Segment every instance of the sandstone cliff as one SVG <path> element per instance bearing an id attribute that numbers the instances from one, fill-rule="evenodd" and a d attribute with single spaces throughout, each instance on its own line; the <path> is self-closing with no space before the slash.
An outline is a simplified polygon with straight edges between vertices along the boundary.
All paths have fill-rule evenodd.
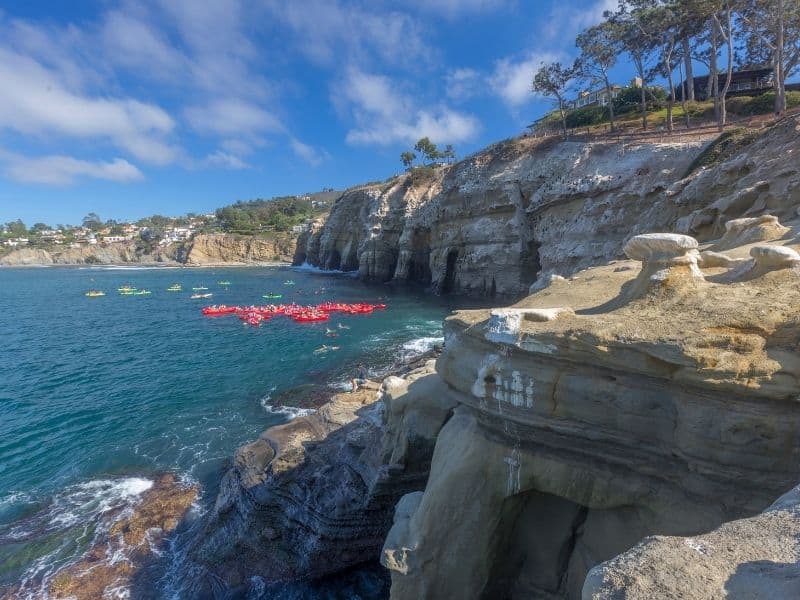
<path id="1" fill-rule="evenodd" d="M 586 267 L 621 258 L 622 242 L 632 234 L 653 231 L 683 231 L 704 240 L 719 236 L 726 220 L 767 210 L 784 219 L 791 215 L 784 212 L 800 194 L 800 168 L 796 159 L 800 146 L 796 121 L 788 120 L 759 136 L 741 152 L 721 153 L 722 161 L 686 175 L 691 165 L 708 143 L 583 143 L 517 138 L 492 146 L 452 166 L 402 175 L 383 183 L 349 189 L 335 204 L 328 220 L 300 240 L 295 260 L 328 269 L 358 270 L 362 279 L 376 281 L 410 281 L 430 285 L 435 292 L 521 297 L 532 283 L 551 274 L 568 275 Z"/>
<path id="2" fill-rule="evenodd" d="M 269 264 L 277 262 L 291 262 L 295 251 L 295 237 L 289 234 L 280 234 L 270 239 L 224 234 L 201 234 L 195 236 L 192 240 L 183 246 L 178 254 L 178 259 L 185 264 L 193 266 L 227 264 Z"/>
<path id="3" fill-rule="evenodd" d="M 744 237 L 780 237 L 734 248 L 724 255 L 700 253 L 695 239 L 678 235 L 635 236 L 624 248 L 632 260 L 584 271 L 567 280 L 559 280 L 510 309 L 460 312 L 447 320 L 445 350 L 436 367 L 459 406 L 438 435 L 426 490 L 403 498 L 384 548 L 384 564 L 393 571 L 392 598 L 448 597 L 577 598 L 636 598 L 695 597 L 686 585 L 670 590 L 680 568 L 691 574 L 691 548 L 668 554 L 683 542 L 655 541 L 604 568 L 583 585 L 589 569 L 629 549 L 646 535 L 697 535 L 728 521 L 755 514 L 796 483 L 800 474 L 800 423 L 795 419 L 800 381 L 800 261 L 797 225 L 764 234 L 765 220 L 752 219 L 739 228 Z M 730 560 L 786 560 L 794 550 L 750 552 L 729 534 Z M 703 597 L 717 597 L 728 571 L 722 570 Z M 787 541 L 785 536 L 772 538 L 775 549 Z M 753 528 L 730 525 L 735 532 Z"/>
<path id="4" fill-rule="evenodd" d="M 285 263 L 291 261 L 295 251 L 295 236 L 284 234 L 268 239 L 227 234 L 197 234 L 190 241 L 151 248 L 136 241 L 89 245 L 76 248 L 63 248 L 55 250 L 47 250 L 39 248 L 21 248 L 0 256 L 0 266 L 65 265 L 96 264 L 104 265 L 121 264 L 165 264 L 195 266 L 205 266 Z"/>

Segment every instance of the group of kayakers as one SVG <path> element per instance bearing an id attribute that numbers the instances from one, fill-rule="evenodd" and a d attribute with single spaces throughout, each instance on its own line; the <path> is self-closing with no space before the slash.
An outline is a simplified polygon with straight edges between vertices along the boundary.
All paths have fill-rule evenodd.
<path id="1" fill-rule="evenodd" d="M 258 326 L 264 321 L 278 315 L 286 316 L 297 322 L 315 322 L 326 321 L 330 319 L 330 313 L 337 312 L 348 314 L 369 314 L 375 310 L 386 309 L 386 304 L 324 302 L 326 303 L 310 306 L 304 306 L 296 304 L 284 304 L 278 305 L 272 304 L 260 306 L 232 306 L 220 305 L 208 306 L 201 309 L 202 314 L 206 316 L 218 316 L 234 314 L 249 325 Z"/>

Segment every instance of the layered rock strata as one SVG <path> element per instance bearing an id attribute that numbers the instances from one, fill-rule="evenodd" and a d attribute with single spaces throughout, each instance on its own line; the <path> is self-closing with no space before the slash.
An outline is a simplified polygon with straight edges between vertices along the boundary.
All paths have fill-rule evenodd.
<path id="1" fill-rule="evenodd" d="M 550 285 L 512 308 L 496 311 L 461 311 L 446 321 L 446 344 L 436 369 L 459 405 L 438 436 L 426 489 L 403 498 L 383 550 L 383 564 L 392 570 L 392 598 L 580 598 L 588 571 L 652 534 L 688 536 L 704 533 L 728 521 L 756 514 L 796 483 L 800 474 L 800 423 L 794 418 L 800 385 L 800 278 L 792 247 L 777 245 L 738 246 L 730 251 L 732 261 L 749 254 L 755 269 L 748 277 L 725 280 L 726 266 L 699 269 L 699 246 L 693 238 L 665 234 L 634 237 L 624 249 L 635 261 L 591 269 Z M 602 589 L 626 590 L 625 561 L 604 571 Z M 655 568 L 658 554 L 634 554 L 630 564 L 634 578 Z M 635 597 L 683 597 L 643 593 Z M 788 551 L 765 555 L 787 558 Z"/>
<path id="2" fill-rule="evenodd" d="M 800 548 L 797 543 L 800 533 L 800 487 L 795 487 L 758 516 L 726 523 L 709 533 L 691 537 L 649 537 L 629 551 L 591 570 L 584 585 L 583 596 L 584 600 L 610 600 L 623 597 L 629 600 L 650 600 L 656 598 L 691 598 L 697 600 L 715 600 L 720 598 L 777 599 L 800 598 Z"/>
<path id="3" fill-rule="evenodd" d="M 222 587 L 232 593 L 246 593 L 255 582 L 268 586 L 290 581 L 323 576 L 376 559 L 392 521 L 395 503 L 403 494 L 424 487 L 436 436 L 454 405 L 443 382 L 433 374 L 432 362 L 403 377 L 389 377 L 381 387 L 339 394 L 313 414 L 267 430 L 259 439 L 237 451 L 233 467 L 224 477 L 216 503 L 188 554 L 187 566 L 197 595 L 207 595 Z"/>
<path id="4" fill-rule="evenodd" d="M 326 224 L 319 224 L 299 242 L 295 263 L 307 262 L 326 269 L 357 270 L 364 280 L 416 282 L 430 286 L 434 292 L 494 296 L 522 296 L 538 281 L 553 274 L 565 275 L 621 257 L 622 243 L 633 234 L 675 230 L 703 240 L 723 237 L 725 224 L 735 218 L 757 219 L 761 223 L 758 232 L 745 223 L 733 224 L 719 249 L 782 237 L 774 222 L 763 221 L 764 212 L 785 220 L 794 217 L 794 208 L 800 200 L 800 169 L 796 157 L 800 149 L 797 119 L 788 119 L 764 133 L 742 151 L 716 164 L 688 173 L 690 164 L 703 149 L 703 143 L 635 144 L 558 142 L 519 137 L 490 147 L 452 166 L 416 170 L 382 183 L 358 187 L 344 193 L 336 203 Z M 749 228 L 751 239 L 735 239 L 741 227 Z"/>

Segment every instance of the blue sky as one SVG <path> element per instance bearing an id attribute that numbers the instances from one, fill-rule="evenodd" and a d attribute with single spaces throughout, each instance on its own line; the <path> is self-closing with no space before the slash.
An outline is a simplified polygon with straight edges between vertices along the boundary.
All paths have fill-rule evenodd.
<path id="1" fill-rule="evenodd" d="M 171 215 L 208 211 L 236 200 L 306 192 L 384 178 L 400 170 L 399 153 L 425 134 L 438 144 L 453 143 L 461 156 L 492 142 L 516 134 L 551 106 L 549 101 L 534 97 L 529 91 L 532 74 L 543 60 L 574 57 L 574 34 L 599 20 L 603 10 L 616 6 L 616 0 L 284 0 L 178 0 L 41 2 L 10 0 L 0 7 L 0 222 L 20 217 L 27 222 L 76 223 L 91 210 L 103 218 L 132 219 L 155 213 Z M 630 76 L 626 64 L 618 69 L 617 79 L 624 83 Z"/>

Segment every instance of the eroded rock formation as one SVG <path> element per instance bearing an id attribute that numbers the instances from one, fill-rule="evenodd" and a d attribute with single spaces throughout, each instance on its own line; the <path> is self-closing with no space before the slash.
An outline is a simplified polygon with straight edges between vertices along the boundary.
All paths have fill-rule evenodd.
<path id="1" fill-rule="evenodd" d="M 510 309 L 460 312 L 446 321 L 446 347 L 436 367 L 459 405 L 438 436 L 426 491 L 407 496 L 399 505 L 384 548 L 383 564 L 392 570 L 392 598 L 580 598 L 588 570 L 626 550 L 648 535 L 696 535 L 730 520 L 755 514 L 796 483 L 800 472 L 800 425 L 794 417 L 800 384 L 800 278 L 794 249 L 780 245 L 735 247 L 732 258 L 749 253 L 754 270 L 748 278 L 713 280 L 726 269 L 717 265 L 704 274 L 698 266 L 698 242 L 685 236 L 659 234 L 632 238 L 624 251 L 641 266 L 621 269 L 619 264 L 587 270 L 537 293 Z M 636 578 L 657 568 L 658 550 L 677 546 L 658 541 L 629 560 Z M 603 570 L 603 590 L 626 590 L 627 561 Z M 689 555 L 676 555 L 674 565 L 689 564 Z M 682 597 L 643 593 L 629 597 Z M 773 556 L 789 557 L 793 549 Z"/>
<path id="2" fill-rule="evenodd" d="M 263 585 L 323 576 L 376 559 L 392 521 L 395 503 L 403 494 L 424 487 L 436 437 L 453 406 L 444 383 L 433 374 L 433 361 L 401 378 L 389 377 L 381 387 L 339 394 L 313 414 L 267 430 L 259 439 L 237 451 L 233 467 L 224 477 L 216 504 L 189 552 L 186 568 L 191 570 L 196 594 L 203 595 L 223 585 L 227 590 L 242 593 L 249 589 L 255 578 Z"/>
<path id="3" fill-rule="evenodd" d="M 760 136 L 739 154 L 686 175 L 691 163 L 704 147 L 699 143 L 642 144 L 543 142 L 529 138 L 514 139 L 490 147 L 454 165 L 405 174 L 379 184 L 363 186 L 347 191 L 336 203 L 326 224 L 319 224 L 299 243 L 295 263 L 307 262 L 326 269 L 358 270 L 362 279 L 376 281 L 411 281 L 429 285 L 435 292 L 521 297 L 540 279 L 552 274 L 567 276 L 582 269 L 622 257 L 622 244 L 633 234 L 657 231 L 678 231 L 703 240 L 722 237 L 726 222 L 743 216 L 761 221 L 759 229 L 747 228 L 751 239 L 730 240 L 740 229 L 734 225 L 723 246 L 777 239 L 781 232 L 761 217 L 765 212 L 785 220 L 794 217 L 794 208 L 800 200 L 800 168 L 796 159 L 800 148 L 797 120 L 789 119 Z"/>

